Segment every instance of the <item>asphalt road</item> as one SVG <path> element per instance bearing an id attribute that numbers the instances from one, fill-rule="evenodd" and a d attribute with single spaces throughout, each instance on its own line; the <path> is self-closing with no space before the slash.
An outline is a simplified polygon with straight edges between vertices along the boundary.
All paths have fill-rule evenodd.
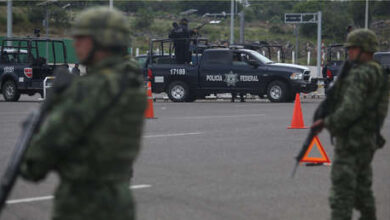
<path id="1" fill-rule="evenodd" d="M 137 203 L 137 215 L 139 220 L 255 220 L 296 220 L 329 219 L 328 197 L 330 185 L 330 167 L 326 166 L 312 167 L 300 166 L 294 179 L 289 178 L 294 165 L 294 157 L 298 152 L 308 130 L 293 130 L 287 129 L 291 121 L 293 107 L 292 103 L 275 104 L 261 101 L 255 101 L 244 103 L 231 103 L 227 101 L 214 100 L 189 103 L 156 102 L 154 106 L 156 119 L 148 119 L 146 123 L 141 154 L 135 165 L 135 175 L 132 185 Z M 37 185 L 19 180 L 10 198 L 8 206 L 0 218 L 8 220 L 50 220 L 50 210 L 52 201 L 50 197 L 58 181 L 55 175 L 50 175 L 48 179 Z M 35 101 L 39 96 L 23 97 L 21 102 L 7 103 L 0 99 L 0 170 L 3 171 L 20 131 L 19 123 L 28 115 L 29 110 L 38 107 L 40 103 Z M 374 170 L 374 190 L 376 197 L 378 219 L 390 220 L 390 143 L 377 153 L 373 164 Z M 305 121 L 307 126 L 320 100 L 304 99 L 301 104 Z M 323 132 L 320 136 L 321 142 L 331 160 L 333 153 L 328 132 Z M 390 117 L 386 122 L 383 133 L 389 138 Z M 358 213 L 354 213 L 354 219 L 358 219 Z M 19 199 L 32 199 L 28 201 Z"/>

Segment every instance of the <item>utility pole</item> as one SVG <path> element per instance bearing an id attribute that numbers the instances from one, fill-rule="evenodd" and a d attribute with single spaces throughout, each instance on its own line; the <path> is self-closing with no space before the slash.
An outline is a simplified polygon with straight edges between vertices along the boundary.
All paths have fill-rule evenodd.
<path id="1" fill-rule="evenodd" d="M 46 35 L 47 40 L 49 37 L 49 15 L 48 4 L 46 4 L 45 7 L 45 21 Z M 45 50 L 47 59 L 47 62 L 49 57 L 48 46 L 48 42 L 46 42 L 46 46 Z"/>
<path id="2" fill-rule="evenodd" d="M 230 31 L 230 43 L 231 45 L 234 44 L 234 1 L 236 0 L 231 0 L 231 16 Z"/>
<path id="3" fill-rule="evenodd" d="M 8 0 L 7 5 L 7 36 L 8 38 L 12 37 L 13 33 L 12 35 L 12 27 L 13 23 L 12 19 L 13 21 L 12 12 L 12 0 Z M 7 42 L 7 45 L 10 46 L 11 42 Z"/>
<path id="4" fill-rule="evenodd" d="M 321 75 L 321 46 L 322 36 L 321 38 L 322 32 L 322 12 L 320 11 L 318 11 L 317 26 L 318 30 L 317 31 L 317 77 L 320 77 Z"/>
<path id="5" fill-rule="evenodd" d="M 245 19 L 245 13 L 243 9 L 240 13 L 240 42 L 241 44 L 244 43 L 245 40 L 244 37 Z"/>
<path id="6" fill-rule="evenodd" d="M 369 9 L 369 2 L 370 1 L 366 0 L 365 15 L 365 29 L 368 29 L 368 23 Z"/>
<path id="7" fill-rule="evenodd" d="M 296 46 L 295 50 L 296 48 L 295 59 L 297 64 L 298 64 L 298 60 L 299 46 L 299 42 L 298 38 L 299 34 L 299 28 L 298 24 L 295 24 L 295 28 L 296 40 Z"/>
<path id="8" fill-rule="evenodd" d="M 244 35 L 245 31 L 245 8 L 249 7 L 250 5 L 248 1 L 249 0 L 243 0 L 241 1 L 242 5 L 242 9 L 240 13 L 240 43 L 244 43 L 245 39 L 245 33 Z"/>

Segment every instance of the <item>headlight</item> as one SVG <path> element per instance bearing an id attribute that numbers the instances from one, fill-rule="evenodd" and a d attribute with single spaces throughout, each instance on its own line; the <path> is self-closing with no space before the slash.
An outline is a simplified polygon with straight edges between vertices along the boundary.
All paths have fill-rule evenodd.
<path id="1" fill-rule="evenodd" d="M 299 80 L 303 79 L 303 73 L 293 73 L 290 75 L 290 79 L 293 80 Z"/>

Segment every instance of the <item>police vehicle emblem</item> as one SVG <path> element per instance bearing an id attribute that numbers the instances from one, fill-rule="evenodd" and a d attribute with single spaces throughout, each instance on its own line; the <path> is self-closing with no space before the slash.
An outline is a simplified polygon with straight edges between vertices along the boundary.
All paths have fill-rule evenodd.
<path id="1" fill-rule="evenodd" d="M 230 74 L 225 74 L 225 78 L 224 82 L 228 83 L 227 84 L 227 86 L 236 86 L 236 84 L 239 80 L 238 78 L 238 74 L 234 74 L 231 70 L 229 73 Z"/>

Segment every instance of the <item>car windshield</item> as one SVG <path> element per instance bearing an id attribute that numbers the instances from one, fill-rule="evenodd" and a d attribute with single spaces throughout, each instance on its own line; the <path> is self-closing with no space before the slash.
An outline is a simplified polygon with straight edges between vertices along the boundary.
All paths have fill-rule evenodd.
<path id="1" fill-rule="evenodd" d="M 249 53 L 253 56 L 258 60 L 260 61 L 264 64 L 269 64 L 274 63 L 274 62 L 266 57 L 255 51 L 251 50 L 244 50 Z"/>

